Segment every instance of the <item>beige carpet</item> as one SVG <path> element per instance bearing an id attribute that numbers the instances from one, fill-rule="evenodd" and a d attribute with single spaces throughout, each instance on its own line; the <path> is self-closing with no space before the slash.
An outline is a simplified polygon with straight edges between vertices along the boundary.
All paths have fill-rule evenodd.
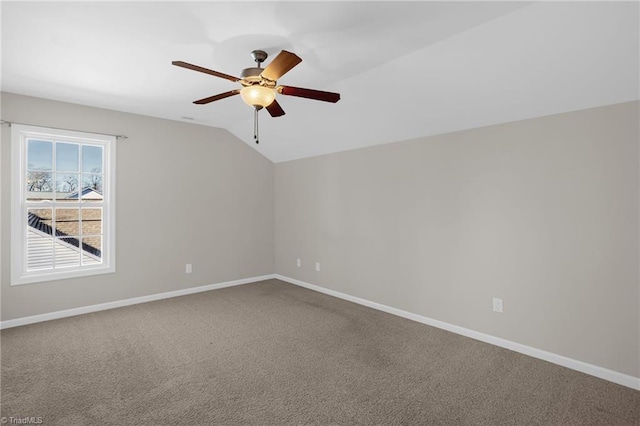
<path id="1" fill-rule="evenodd" d="M 267 281 L 5 330 L 1 334 L 1 363 L 2 417 L 41 416 L 44 425 L 443 425 L 635 425 L 640 417 L 640 392 L 529 357 L 278 281 Z"/>

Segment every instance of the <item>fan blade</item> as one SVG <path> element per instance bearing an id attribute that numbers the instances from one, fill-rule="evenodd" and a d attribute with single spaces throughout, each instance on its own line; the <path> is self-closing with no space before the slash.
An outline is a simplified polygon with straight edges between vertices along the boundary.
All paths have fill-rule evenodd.
<path id="1" fill-rule="evenodd" d="M 230 91 L 226 92 L 216 95 L 198 100 L 197 100 L 192 103 L 201 105 L 206 104 L 235 95 L 239 94 L 241 90 L 237 89 Z"/>
<path id="2" fill-rule="evenodd" d="M 269 80 L 274 81 L 278 79 L 302 61 L 298 56 L 288 51 L 282 50 L 278 55 L 264 70 L 261 74 L 262 77 Z"/>
<path id="3" fill-rule="evenodd" d="M 286 114 L 285 113 L 284 111 L 276 100 L 274 100 L 270 105 L 266 107 L 267 110 L 271 116 L 275 118 Z"/>
<path id="4" fill-rule="evenodd" d="M 335 103 L 340 100 L 340 94 L 338 93 L 329 92 L 316 90 L 301 88 L 289 86 L 280 86 L 276 89 L 280 94 L 306 98 L 316 100 Z"/>
<path id="5" fill-rule="evenodd" d="M 222 78 L 236 82 L 240 80 L 239 78 L 212 70 L 195 65 L 191 64 L 181 61 L 172 61 L 173 65 L 200 72 Z"/>

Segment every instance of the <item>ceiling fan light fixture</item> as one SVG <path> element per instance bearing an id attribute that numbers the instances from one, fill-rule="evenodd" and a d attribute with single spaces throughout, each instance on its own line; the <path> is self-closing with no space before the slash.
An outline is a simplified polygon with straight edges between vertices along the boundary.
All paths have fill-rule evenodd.
<path id="1" fill-rule="evenodd" d="M 240 90 L 240 94 L 244 102 L 248 105 L 254 107 L 266 107 L 270 105 L 274 101 L 276 96 L 276 92 L 271 88 L 267 87 L 257 84 L 254 85 L 246 86 Z"/>
<path id="2" fill-rule="evenodd" d="M 258 144 L 258 110 L 265 108 L 271 117 L 279 117 L 286 114 L 276 99 L 277 94 L 286 95 L 334 103 L 340 100 L 340 94 L 291 86 L 278 86 L 277 81 L 284 75 L 300 63 L 302 59 L 293 53 L 283 50 L 264 69 L 260 66 L 268 56 L 266 52 L 261 50 L 253 50 L 252 56 L 256 63 L 257 67 L 250 67 L 242 70 L 241 77 L 237 77 L 219 72 L 181 61 L 172 61 L 173 65 L 232 81 L 239 84 L 243 87 L 194 101 L 194 104 L 202 105 L 240 94 L 243 101 L 254 109 L 254 139 Z"/>

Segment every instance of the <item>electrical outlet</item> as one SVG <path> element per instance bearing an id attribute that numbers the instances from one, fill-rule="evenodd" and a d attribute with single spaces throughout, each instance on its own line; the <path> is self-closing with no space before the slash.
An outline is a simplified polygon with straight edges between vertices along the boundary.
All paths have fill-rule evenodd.
<path id="1" fill-rule="evenodd" d="M 500 298 L 493 297 L 493 311 L 499 313 L 503 313 L 503 300 Z"/>
<path id="2" fill-rule="evenodd" d="M 297 267 L 301 267 L 301 259 L 299 258 L 297 258 Z"/>
<path id="3" fill-rule="evenodd" d="M 192 264 L 186 264 L 185 271 L 185 273 L 190 274 L 192 273 Z"/>
<path id="4" fill-rule="evenodd" d="M 320 264 L 321 263 L 317 262 L 316 261 L 315 266 L 316 271 L 320 271 Z"/>

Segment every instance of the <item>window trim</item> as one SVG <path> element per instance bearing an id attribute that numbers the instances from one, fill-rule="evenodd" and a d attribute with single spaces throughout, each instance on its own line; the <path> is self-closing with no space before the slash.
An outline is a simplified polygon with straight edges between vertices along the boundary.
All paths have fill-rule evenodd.
<path id="1" fill-rule="evenodd" d="M 11 256 L 11 286 L 111 273 L 115 272 L 115 248 L 116 244 L 115 219 L 116 208 L 115 201 L 115 168 L 116 140 L 115 136 L 18 124 L 11 124 L 11 131 Z M 104 163 L 103 168 L 103 202 L 102 264 L 79 266 L 69 270 L 26 271 L 27 206 L 25 189 L 27 146 L 26 139 L 32 136 L 59 139 L 103 146 Z M 43 201 L 42 206 L 55 206 L 54 202 Z"/>

